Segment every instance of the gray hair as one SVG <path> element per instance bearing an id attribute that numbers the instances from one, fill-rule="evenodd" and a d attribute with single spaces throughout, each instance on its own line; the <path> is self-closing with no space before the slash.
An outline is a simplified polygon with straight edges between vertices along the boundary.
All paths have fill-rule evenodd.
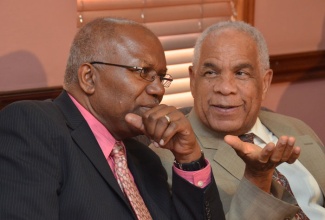
<path id="1" fill-rule="evenodd" d="M 193 62 L 192 60 L 194 67 L 198 63 L 202 45 L 205 39 L 211 34 L 217 35 L 217 34 L 222 32 L 223 30 L 230 29 L 236 30 L 245 33 L 251 37 L 256 43 L 258 49 L 258 53 L 260 64 L 260 68 L 264 69 L 268 69 L 270 68 L 268 48 L 265 40 L 263 36 L 260 31 L 259 31 L 254 27 L 244 22 L 240 21 L 223 21 L 215 24 L 205 29 L 197 40 L 195 46 L 194 51 Z"/>
<path id="2" fill-rule="evenodd" d="M 74 39 L 71 46 L 70 51 L 69 57 L 67 62 L 65 74 L 64 79 L 64 85 L 66 89 L 72 84 L 78 82 L 78 70 L 80 66 L 84 63 L 102 59 L 107 55 L 107 51 L 110 45 L 110 38 L 114 37 L 117 25 L 131 25 L 140 26 L 144 28 L 144 26 L 134 21 L 129 20 L 120 18 L 98 18 L 88 23 L 79 30 Z"/>

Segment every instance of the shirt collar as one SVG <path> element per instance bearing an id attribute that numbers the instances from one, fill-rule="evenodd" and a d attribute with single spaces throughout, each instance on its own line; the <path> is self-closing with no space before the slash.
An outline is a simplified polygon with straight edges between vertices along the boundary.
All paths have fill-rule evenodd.
<path id="1" fill-rule="evenodd" d="M 262 124 L 259 118 L 258 117 L 254 125 L 248 133 L 254 133 L 257 138 L 253 141 L 258 145 L 260 143 L 264 143 L 264 144 L 268 143 L 272 141 L 272 136 L 269 135 L 272 135 L 268 129 Z"/>
<path id="2" fill-rule="evenodd" d="M 80 112 L 88 124 L 94 135 L 106 159 L 109 156 L 113 148 L 116 141 L 115 139 L 100 121 L 99 121 L 87 110 L 71 95 L 68 93 L 69 96 Z"/>

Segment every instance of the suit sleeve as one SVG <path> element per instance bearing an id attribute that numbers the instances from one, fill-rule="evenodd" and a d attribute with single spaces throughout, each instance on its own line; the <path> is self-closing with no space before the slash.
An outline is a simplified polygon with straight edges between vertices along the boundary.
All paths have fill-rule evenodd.
<path id="1" fill-rule="evenodd" d="M 299 208 L 298 208 L 296 200 L 281 186 L 273 181 L 271 191 L 272 195 L 264 192 L 257 187 L 253 184 L 243 177 L 237 190 L 232 200 L 229 211 L 226 216 L 226 219 L 233 220 L 233 219 L 250 220 L 257 220 L 261 219 L 265 220 L 284 219 L 293 219 Z"/>
<path id="2" fill-rule="evenodd" d="M 51 128 L 51 122 L 45 118 L 46 114 L 38 109 L 33 103 L 23 104 L 14 104 L 3 109 L 0 113 L 0 211 L 0 219 L 59 219 L 57 191 L 59 187 L 59 179 L 60 173 L 57 156 L 59 153 L 54 150 L 53 146 L 57 141 L 52 135 L 48 128 Z"/>
<path id="3" fill-rule="evenodd" d="M 172 188 L 173 202 L 176 209 L 181 219 L 193 220 L 202 219 L 210 219 L 221 220 L 226 218 L 223 211 L 222 204 L 220 199 L 219 194 L 212 172 L 211 173 L 211 183 L 204 188 L 200 188 L 195 186 L 179 176 L 173 171 L 173 178 Z"/>

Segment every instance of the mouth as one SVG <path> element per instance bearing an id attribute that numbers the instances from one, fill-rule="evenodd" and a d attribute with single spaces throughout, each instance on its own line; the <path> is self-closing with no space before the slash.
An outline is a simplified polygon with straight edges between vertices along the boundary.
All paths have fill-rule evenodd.
<path id="1" fill-rule="evenodd" d="M 150 104 L 142 105 L 141 108 L 148 109 L 148 110 L 153 108 L 159 105 L 159 103 L 152 103 Z"/>
<path id="2" fill-rule="evenodd" d="M 139 108 L 141 113 L 143 113 L 151 109 L 153 107 L 142 106 Z"/>
<path id="3" fill-rule="evenodd" d="M 231 112 L 236 110 L 240 108 L 243 105 L 228 105 L 219 104 L 215 105 L 210 105 L 214 108 L 219 111 L 226 112 Z"/>
<path id="4" fill-rule="evenodd" d="M 139 115 L 142 115 L 149 110 L 150 110 L 155 107 L 159 105 L 155 103 L 156 104 L 153 104 L 143 105 L 139 107 L 138 112 Z"/>

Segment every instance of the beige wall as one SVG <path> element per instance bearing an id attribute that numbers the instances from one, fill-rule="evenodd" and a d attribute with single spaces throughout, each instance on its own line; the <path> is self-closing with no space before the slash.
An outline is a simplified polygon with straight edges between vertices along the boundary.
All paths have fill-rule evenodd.
<path id="1" fill-rule="evenodd" d="M 255 25 L 263 34 L 268 44 L 271 55 L 319 50 L 320 49 L 325 49 L 325 0 L 255 0 Z"/>
<path id="2" fill-rule="evenodd" d="M 37 88 L 62 85 L 62 81 L 69 47 L 73 37 L 77 30 L 76 25 L 76 0 L 31 0 L 27 1 L 17 0 L 0 0 L 0 67 L 1 71 L 0 84 L 0 91 L 6 91 L 31 88 Z M 271 55 L 325 49 L 325 0 L 256 0 L 255 25 L 264 35 L 269 45 Z M 325 79 L 313 81 L 273 84 L 265 101 L 264 105 L 273 110 L 300 118 L 312 127 L 325 143 L 325 133 L 323 129 L 325 124 L 325 101 L 323 97 L 325 93 Z"/>
<path id="3" fill-rule="evenodd" d="M 313 128 L 313 129 L 318 135 L 322 140 L 325 144 L 325 115 L 324 111 L 325 107 L 325 100 L 324 96 L 325 92 L 325 79 L 321 80 L 307 82 L 285 83 L 273 84 L 270 89 L 268 93 L 267 97 L 263 105 L 277 112 L 301 119 Z"/>
<path id="4" fill-rule="evenodd" d="M 325 50 L 325 0 L 255 0 L 255 25 L 263 34 L 269 46 L 270 54 L 274 55 L 319 50 Z M 325 144 L 325 115 L 324 111 L 325 107 L 325 79 L 318 80 L 289 83 L 272 84 L 263 105 L 277 112 L 296 117 L 304 121 L 311 126 Z"/>
<path id="5" fill-rule="evenodd" d="M 76 25 L 76 0 L 30 0 L 26 1 L 18 0 L 0 0 L 0 67 L 1 71 L 0 86 L 0 91 L 45 87 L 61 85 L 65 68 L 65 64 L 72 39 L 77 30 Z"/>

